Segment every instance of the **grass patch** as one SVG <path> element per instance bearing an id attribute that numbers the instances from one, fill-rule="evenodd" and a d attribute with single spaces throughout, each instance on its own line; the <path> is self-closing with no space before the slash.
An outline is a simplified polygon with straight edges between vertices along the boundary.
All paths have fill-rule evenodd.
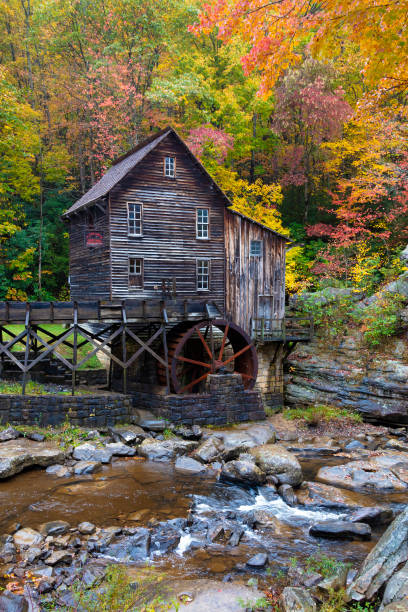
<path id="1" fill-rule="evenodd" d="M 66 331 L 66 329 L 63 325 L 53 324 L 44 324 L 43 328 L 56 336 Z M 77 356 L 77 361 L 80 361 L 94 349 L 93 345 L 88 342 L 78 349 Z M 102 367 L 101 363 L 95 354 L 89 361 L 84 364 L 78 369 L 98 369 Z M 61 344 L 56 350 L 56 352 L 68 360 L 72 359 L 73 353 L 72 348 Z M 24 330 L 24 325 L 9 325 L 5 327 L 14 334 L 17 335 Z M 25 338 L 21 342 L 15 344 L 12 348 L 13 351 L 25 351 Z M 38 334 L 46 343 L 51 343 L 51 338 L 46 334 L 39 330 Z M 65 339 L 72 344 L 74 338 L 73 333 Z M 78 344 L 84 339 L 78 335 Z M 7 339 L 11 340 L 11 336 Z"/>
<path id="2" fill-rule="evenodd" d="M 169 602 L 168 593 L 169 589 L 164 582 L 165 576 L 147 567 L 139 573 L 136 579 L 132 577 L 125 567 L 121 565 L 112 565 L 107 568 L 105 577 L 101 584 L 90 589 L 85 587 L 81 581 L 74 582 L 71 592 L 76 603 L 76 608 L 65 608 L 71 612 L 78 609 L 88 612 L 128 612 L 140 611 L 149 612 L 163 612 L 167 610 L 178 610 L 180 605 L 174 598 Z"/>
<path id="3" fill-rule="evenodd" d="M 47 385 L 33 381 L 27 381 L 26 386 L 26 395 L 39 395 L 37 396 L 46 395 L 71 395 L 71 390 L 60 390 L 49 385 Z M 20 395 L 22 392 L 22 382 L 6 381 L 0 381 L 0 394 L 13 394 Z M 93 390 L 81 389 L 76 388 L 75 391 L 76 395 L 83 395 L 92 394 Z"/>
<path id="4" fill-rule="evenodd" d="M 82 443 L 87 439 L 89 429 L 82 429 L 79 427 L 73 425 L 67 420 L 59 427 L 54 427 L 50 426 L 46 427 L 22 425 L 12 425 L 12 427 L 21 433 L 25 437 L 33 433 L 38 433 L 43 435 L 47 441 L 51 441 L 54 442 L 63 448 L 67 448 L 71 446 L 77 446 Z M 0 425 L 0 431 L 1 431 L 11 426 L 9 423 L 4 425 Z M 98 446 L 98 439 L 90 441 Z"/>
<path id="5" fill-rule="evenodd" d="M 338 408 L 334 406 L 320 405 L 316 405 L 303 408 L 288 409 L 284 411 L 283 416 L 289 420 L 303 420 L 307 425 L 316 426 L 321 422 L 327 422 L 339 420 L 345 420 L 352 421 L 356 423 L 362 422 L 361 414 L 345 409 Z"/>
<path id="6" fill-rule="evenodd" d="M 321 574 L 325 578 L 332 576 L 339 570 L 344 569 L 350 565 L 346 564 L 334 558 L 328 556 L 324 554 L 320 554 L 315 556 L 309 557 L 306 561 L 306 570 L 309 572 L 315 572 Z"/>

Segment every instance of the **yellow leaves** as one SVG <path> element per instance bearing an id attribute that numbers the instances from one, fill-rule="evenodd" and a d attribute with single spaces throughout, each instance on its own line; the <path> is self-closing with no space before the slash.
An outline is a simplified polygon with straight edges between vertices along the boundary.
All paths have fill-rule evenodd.
<path id="1" fill-rule="evenodd" d="M 290 293 L 295 293 L 300 291 L 305 288 L 304 286 L 305 282 L 298 270 L 298 258 L 302 255 L 303 251 L 302 247 L 297 247 L 289 248 L 286 255 L 286 267 L 285 280 L 286 290 Z"/>
<path id="2" fill-rule="evenodd" d="M 214 178 L 233 203 L 233 209 L 282 234 L 288 235 L 290 233 L 282 225 L 280 214 L 276 208 L 282 201 L 283 197 L 280 185 L 274 184 L 265 184 L 259 179 L 252 183 L 240 178 L 237 173 L 225 168 L 221 166 L 217 166 L 211 169 Z"/>

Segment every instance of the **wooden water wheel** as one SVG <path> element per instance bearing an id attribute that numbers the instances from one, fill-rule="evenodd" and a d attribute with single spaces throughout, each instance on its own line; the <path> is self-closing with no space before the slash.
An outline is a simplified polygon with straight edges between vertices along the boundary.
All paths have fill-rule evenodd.
<path id="1" fill-rule="evenodd" d="M 177 393 L 196 393 L 201 391 L 209 374 L 214 373 L 234 372 L 241 374 L 245 389 L 252 389 L 256 381 L 258 365 L 256 350 L 249 336 L 239 327 L 233 323 L 222 319 L 207 320 L 196 323 L 185 323 L 175 326 L 168 336 L 168 358 L 172 390 Z M 164 367 L 159 363 L 159 377 L 161 384 L 165 384 L 166 380 Z"/>

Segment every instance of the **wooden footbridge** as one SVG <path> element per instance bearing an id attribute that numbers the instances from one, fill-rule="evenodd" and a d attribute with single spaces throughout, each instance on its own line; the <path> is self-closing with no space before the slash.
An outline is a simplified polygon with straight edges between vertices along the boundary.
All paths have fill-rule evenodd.
<path id="1" fill-rule="evenodd" d="M 183 393 L 196 391 L 209 374 L 229 368 L 241 374 L 245 387 L 249 389 L 254 386 L 257 374 L 257 358 L 255 346 L 257 342 L 293 342 L 309 340 L 312 333 L 311 321 L 304 319 L 266 320 L 258 319 L 253 322 L 252 331 L 249 335 L 230 320 L 226 320 L 214 302 L 175 299 L 163 300 L 141 300 L 129 299 L 121 301 L 39 302 L 0 302 L 0 362 L 10 361 L 22 371 L 22 391 L 24 395 L 28 374 L 37 364 L 51 355 L 72 372 L 72 394 L 75 394 L 76 372 L 100 352 L 123 371 L 122 381 L 123 393 L 127 393 L 127 371 L 144 352 L 156 361 L 159 382 L 170 392 Z M 83 357 L 78 359 L 78 349 L 89 343 L 94 348 Z M 50 324 L 64 325 L 62 333 L 55 333 L 46 328 Z M 73 359 L 68 359 L 59 352 L 62 346 L 69 347 Z M 14 325 L 23 325 L 22 331 L 12 331 Z M 16 352 L 17 345 L 24 345 L 24 351 Z"/>

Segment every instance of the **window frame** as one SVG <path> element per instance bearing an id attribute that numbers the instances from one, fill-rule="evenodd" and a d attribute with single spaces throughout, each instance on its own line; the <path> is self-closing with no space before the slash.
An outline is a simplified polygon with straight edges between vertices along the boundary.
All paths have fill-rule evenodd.
<path id="1" fill-rule="evenodd" d="M 143 203 L 141 202 L 132 202 L 128 201 L 127 204 L 127 220 L 128 232 L 128 236 L 133 237 L 142 237 L 143 235 Z M 140 233 L 132 233 L 131 231 L 130 222 L 133 221 L 137 221 L 134 219 L 130 220 L 130 206 L 139 206 L 140 208 Z"/>
<path id="2" fill-rule="evenodd" d="M 255 257 L 262 257 L 263 255 L 263 240 L 255 239 L 251 239 L 250 244 L 250 256 Z M 256 253 L 252 252 L 252 247 L 254 243 L 260 244 L 259 245 L 259 252 Z"/>
<path id="3" fill-rule="evenodd" d="M 210 210 L 207 206 L 207 208 L 203 208 L 199 207 L 201 208 L 196 208 L 196 239 L 199 240 L 210 240 Z M 207 211 L 207 236 L 199 236 L 199 232 L 198 228 L 199 224 L 199 211 L 203 211 L 203 210 Z M 203 225 L 202 221 L 200 225 Z"/>
<path id="4" fill-rule="evenodd" d="M 176 158 L 177 157 L 173 156 L 166 155 L 163 160 L 163 174 L 165 178 L 175 179 L 176 177 Z M 173 161 L 173 174 L 171 175 L 166 173 L 167 167 L 167 163 L 166 163 L 168 159 Z"/>
<path id="5" fill-rule="evenodd" d="M 199 292 L 209 292 L 211 289 L 211 260 L 208 258 L 202 257 L 198 257 L 200 258 L 196 258 L 196 291 Z M 207 288 L 203 288 L 199 287 L 199 276 L 203 276 L 203 275 L 199 273 L 199 266 L 200 262 L 205 262 L 207 265 Z"/>
<path id="6" fill-rule="evenodd" d="M 144 258 L 132 255 L 128 255 L 128 289 L 137 290 L 144 290 Z M 141 270 L 139 275 L 131 271 L 131 261 L 133 260 L 137 262 L 140 262 L 140 266 Z M 132 285 L 130 282 L 131 277 L 136 277 L 134 278 L 140 277 L 140 285 Z"/>

